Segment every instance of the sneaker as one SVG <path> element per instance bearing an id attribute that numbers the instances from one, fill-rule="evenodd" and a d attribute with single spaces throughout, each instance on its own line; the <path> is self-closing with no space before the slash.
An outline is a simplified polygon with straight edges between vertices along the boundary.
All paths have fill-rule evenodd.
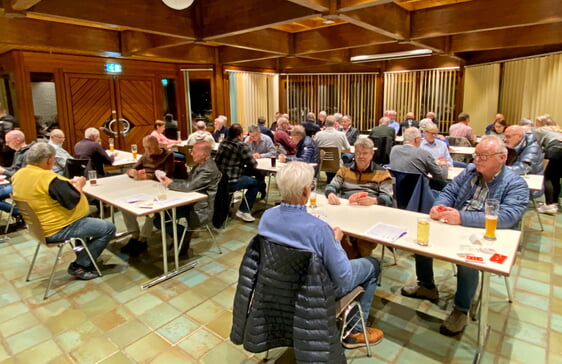
<path id="1" fill-rule="evenodd" d="M 548 204 L 543 204 L 537 208 L 537 211 L 540 213 L 550 214 L 553 215 L 557 213 L 558 212 L 558 208 L 557 204 L 552 204 L 546 205 Z"/>
<path id="2" fill-rule="evenodd" d="M 455 308 L 443 323 L 440 327 L 440 333 L 444 335 L 450 336 L 454 336 L 462 332 L 466 326 L 468 320 L 468 316 L 466 312 L 462 312 Z"/>
<path id="3" fill-rule="evenodd" d="M 437 287 L 432 288 L 428 288 L 422 285 L 416 285 L 414 286 L 406 286 L 401 289 L 401 293 L 403 296 L 420 299 L 425 299 L 429 300 L 433 302 L 438 301 L 439 297 Z"/>
<path id="4" fill-rule="evenodd" d="M 243 212 L 240 210 L 239 209 L 236 213 L 236 217 L 240 218 L 241 219 L 246 222 L 254 222 L 255 220 L 255 218 L 248 212 Z"/>
<path id="5" fill-rule="evenodd" d="M 84 280 L 90 280 L 99 277 L 98 273 L 96 271 L 92 271 L 88 270 L 85 268 L 74 263 L 71 263 L 68 268 L 67 270 L 68 274 L 69 274 L 79 279 Z"/>
<path id="6" fill-rule="evenodd" d="M 351 333 L 344 341 L 343 346 L 349 349 L 352 349 L 365 346 L 366 345 L 365 341 L 365 337 L 362 330 L 355 333 Z M 375 345 L 381 342 L 384 336 L 384 334 L 382 330 L 375 328 L 367 327 L 367 333 L 369 345 Z"/>

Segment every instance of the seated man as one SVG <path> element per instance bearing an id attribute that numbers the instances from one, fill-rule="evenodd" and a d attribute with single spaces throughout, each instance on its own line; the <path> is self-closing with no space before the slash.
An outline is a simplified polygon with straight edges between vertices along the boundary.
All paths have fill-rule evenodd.
<path id="1" fill-rule="evenodd" d="M 189 135 L 187 141 L 187 145 L 193 145 L 202 140 L 208 143 L 213 147 L 214 147 L 216 143 L 214 139 L 212 134 L 206 130 L 206 125 L 204 121 L 197 121 L 196 126 L 196 131 Z"/>
<path id="2" fill-rule="evenodd" d="M 47 242 L 63 241 L 75 237 L 84 239 L 92 255 L 93 259 L 97 259 L 109 242 L 114 236 L 116 229 L 112 223 L 99 219 L 87 217 L 89 213 L 88 200 L 81 190 L 86 182 L 85 177 L 79 177 L 69 180 L 51 171 L 55 162 L 56 151 L 52 146 L 46 143 L 36 143 L 29 150 L 27 154 L 27 166 L 19 170 L 12 178 L 15 199 L 26 201 L 36 213 L 45 233 Z M 85 249 L 77 255 L 77 259 L 68 266 L 68 273 L 80 279 L 87 280 L 99 277 Z"/>
<path id="3" fill-rule="evenodd" d="M 379 124 L 378 126 L 371 129 L 370 133 L 370 137 L 386 137 L 390 138 L 391 141 L 394 142 L 396 134 L 396 133 L 395 129 L 389 126 L 390 120 L 388 117 L 383 117 L 379 120 Z"/>
<path id="4" fill-rule="evenodd" d="M 320 131 L 320 127 L 316 124 L 316 118 L 314 114 L 315 113 L 310 112 L 308 113 L 307 114 L 307 119 L 300 124 L 304 127 L 304 128 L 306 132 L 306 136 L 312 137 L 313 136 L 318 132 Z"/>
<path id="5" fill-rule="evenodd" d="M 465 170 L 443 189 L 434 203 L 434 207 L 430 211 L 430 218 L 450 224 L 484 228 L 485 219 L 484 207 L 486 198 L 492 198 L 500 201 L 500 209 L 497 227 L 501 229 L 506 229 L 514 227 L 523 215 L 528 202 L 528 188 L 525 181 L 511 170 L 505 167 L 507 156 L 507 150 L 503 142 L 497 136 L 485 136 L 477 146 L 475 151 L 474 164 L 469 164 Z M 457 265 L 457 291 L 455 295 L 455 308 L 441 326 L 440 332 L 445 335 L 453 336 L 463 331 L 467 323 L 467 314 L 470 308 L 479 280 L 479 272 L 475 269 Z M 414 286 L 403 287 L 401 292 L 403 296 L 433 300 L 438 300 L 438 291 L 434 281 L 432 265 L 432 258 L 419 255 L 415 255 L 418 284 Z"/>
<path id="6" fill-rule="evenodd" d="M 92 127 L 85 130 L 85 137 L 74 146 L 74 157 L 80 159 L 87 159 L 91 160 L 92 168 L 96 170 L 98 178 L 105 175 L 103 166 L 112 164 L 117 153 L 109 155 L 98 142 L 100 137 L 99 131 L 95 128 Z"/>
<path id="7" fill-rule="evenodd" d="M 12 130 L 7 133 L 5 137 L 7 146 L 11 149 L 15 151 L 11 167 L 0 167 L 0 174 L 6 175 L 10 180 L 17 171 L 26 166 L 26 154 L 35 143 L 34 141 L 29 144 L 25 142 L 25 134 L 19 130 Z M 5 199 L 9 197 L 13 190 L 13 186 L 9 184 L 0 186 L 0 210 L 10 213 L 12 205 L 4 201 Z M 23 226 L 23 221 L 19 218 L 20 214 L 18 209 L 14 208 L 13 216 L 18 217 L 18 221 L 16 223 L 16 227 Z"/>
<path id="8" fill-rule="evenodd" d="M 192 204 L 178 207 L 176 213 L 177 218 L 186 217 L 190 229 L 197 228 L 205 224 L 209 223 L 213 215 L 213 211 L 214 201 L 217 190 L 220 174 L 215 162 L 211 157 L 211 147 L 206 141 L 201 141 L 195 144 L 191 152 L 193 159 L 196 164 L 189 173 L 187 180 L 178 180 L 174 181 L 166 176 L 162 178 L 162 183 L 167 186 L 172 190 L 184 192 L 198 192 L 208 195 L 208 198 Z M 189 253 L 192 232 L 188 231 L 185 236 L 179 255 L 185 255 Z M 178 237 L 182 236 L 185 228 L 182 224 L 177 224 L 177 231 Z M 171 222 L 166 224 L 166 231 L 170 237 L 173 233 L 173 228 Z M 155 226 L 160 229 L 161 220 L 158 217 L 155 221 Z"/>
<path id="9" fill-rule="evenodd" d="M 248 135 L 245 140 L 246 145 L 247 144 L 254 159 L 265 158 L 270 158 L 275 156 L 275 148 L 272 140 L 266 135 L 261 132 L 260 128 L 256 125 L 250 125 L 248 128 Z"/>
<path id="10" fill-rule="evenodd" d="M 248 145 L 242 141 L 243 135 L 243 130 L 241 124 L 232 124 L 229 130 L 228 138 L 220 144 L 215 160 L 220 171 L 226 176 L 228 183 L 228 190 L 231 192 L 243 189 L 247 190 L 244 198 L 236 214 L 236 216 L 246 222 L 252 222 L 256 219 L 250 214 L 256 199 L 258 191 L 264 190 L 263 186 L 264 182 L 244 174 L 245 169 L 255 170 L 257 166 L 257 162 L 252 156 Z"/>
<path id="11" fill-rule="evenodd" d="M 316 163 L 315 171 L 316 171 L 315 175 L 317 175 L 320 161 L 320 155 L 319 150 L 314 141 L 310 137 L 306 135 L 306 131 L 302 125 L 295 125 L 291 131 L 292 140 L 296 143 L 296 154 L 288 156 L 281 154 L 279 157 L 280 162 L 284 163 L 287 161 L 301 161 L 307 163 Z"/>
<path id="12" fill-rule="evenodd" d="M 56 152 L 55 160 L 55 164 L 53 168 L 53 172 L 62 175 L 64 171 L 67 159 L 72 159 L 72 156 L 63 148 L 62 144 L 65 140 L 65 136 L 64 132 L 60 129 L 53 129 L 50 133 L 50 137 L 49 144 L 55 148 Z"/>
<path id="13" fill-rule="evenodd" d="M 544 167 L 543 162 L 543 154 L 541 148 L 536 139 L 533 133 L 525 133 L 525 129 L 519 125 L 512 125 L 505 130 L 504 139 L 506 145 L 508 149 L 508 157 L 506 165 L 516 173 L 522 175 L 527 173 L 532 174 L 537 174 L 542 175 Z"/>
<path id="14" fill-rule="evenodd" d="M 290 139 L 289 134 L 289 130 L 290 124 L 288 118 L 282 116 L 277 122 L 277 128 L 274 135 L 274 142 L 280 145 L 281 150 L 285 152 L 286 154 L 291 155 L 295 154 L 296 147 L 296 143 Z"/>
<path id="15" fill-rule="evenodd" d="M 422 132 L 424 137 L 423 137 L 419 148 L 428 151 L 434 158 L 436 162 L 439 166 L 443 165 L 447 165 L 447 167 L 453 167 L 453 161 L 448 150 L 447 144 L 436 138 L 438 135 L 438 130 L 436 125 L 432 123 L 429 119 L 423 119 L 420 123 L 420 129 Z"/>
<path id="16" fill-rule="evenodd" d="M 391 169 L 403 172 L 412 173 L 419 173 L 425 176 L 431 175 L 430 184 L 434 190 L 441 190 L 446 183 L 448 172 L 447 163 L 438 164 L 432 154 L 425 150 L 419 148 L 421 141 L 421 135 L 419 129 L 412 127 L 405 130 L 403 145 L 395 145 L 392 149 L 390 155 L 390 163 Z"/>
<path id="17" fill-rule="evenodd" d="M 329 204 L 338 205 L 341 203 L 338 194 L 344 198 L 348 199 L 354 195 L 361 196 L 361 192 L 368 195 L 357 198 L 357 203 L 366 206 L 377 204 L 388 206 L 392 205 L 393 192 L 392 177 L 388 171 L 376 164 L 373 160 L 375 154 L 373 142 L 368 138 L 359 138 L 355 144 L 355 162 L 349 167 L 341 167 L 336 174 L 336 175 L 326 187 L 325 191 L 325 195 L 328 199 Z M 349 257 L 364 256 L 368 256 L 377 245 L 373 243 L 356 239 L 350 239 L 350 244 L 345 244 L 344 248 Z"/>
<path id="18" fill-rule="evenodd" d="M 344 233 L 338 228 L 332 228 L 325 222 L 309 214 L 306 209 L 306 203 L 310 194 L 314 173 L 313 169 L 310 165 L 300 162 L 293 162 L 281 169 L 277 175 L 277 184 L 283 200 L 280 206 L 266 210 L 261 218 L 258 228 L 258 234 L 273 242 L 314 252 L 322 261 L 328 272 L 336 290 L 336 294 L 339 298 L 360 284 L 366 291 L 358 298 L 365 319 L 367 319 L 375 291 L 380 270 L 379 262 L 375 258 L 371 257 L 349 260 L 340 243 Z M 384 334 L 381 330 L 373 328 L 367 328 L 369 344 L 378 344 L 382 339 Z M 350 336 L 346 347 L 352 348 L 364 344 L 364 338 L 362 332 L 353 332 Z"/>
<path id="19" fill-rule="evenodd" d="M 144 155 L 126 172 L 128 176 L 137 180 L 158 180 L 155 174 L 155 170 L 161 170 L 165 172 L 167 176 L 172 177 L 174 172 L 174 160 L 172 152 L 160 147 L 157 138 L 152 135 L 148 135 L 143 138 Z M 153 225 L 153 217 L 149 216 L 145 216 L 145 222 L 141 230 L 139 227 L 137 216 L 122 209 L 122 216 L 128 232 L 131 232 L 131 237 L 126 245 L 121 248 L 121 252 L 128 254 L 133 257 L 138 255 L 147 249 L 147 241 L 151 234 Z"/>
<path id="20" fill-rule="evenodd" d="M 225 120 L 223 117 L 219 116 L 214 121 L 214 129 L 212 134 L 215 141 L 216 142 L 221 142 L 221 135 L 223 139 L 228 137 L 228 134 L 229 128 L 225 126 Z"/>

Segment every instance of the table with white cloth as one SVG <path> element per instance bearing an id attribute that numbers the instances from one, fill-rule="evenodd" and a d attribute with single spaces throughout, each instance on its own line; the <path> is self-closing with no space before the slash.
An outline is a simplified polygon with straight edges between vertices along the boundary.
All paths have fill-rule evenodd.
<path id="1" fill-rule="evenodd" d="M 508 229 L 500 229 L 496 231 L 497 240 L 489 246 L 498 253 L 507 257 L 501 264 L 490 261 L 491 253 L 477 253 L 484 258 L 482 263 L 468 261 L 458 253 L 464 249 L 460 246 L 470 245 L 470 236 L 482 238 L 484 234 L 484 228 L 471 228 L 458 225 L 451 225 L 430 219 L 429 246 L 421 246 L 416 243 L 417 221 L 418 217 L 428 217 L 428 215 L 411 211 L 376 205 L 368 206 L 351 205 L 347 200 L 341 198 L 341 205 L 329 205 L 327 199 L 319 194 L 317 198 L 317 207 L 312 212 L 333 226 L 338 226 L 348 235 L 426 256 L 473 268 L 482 272 L 481 294 L 481 306 L 478 325 L 478 345 L 475 361 L 478 362 L 484 352 L 487 338 L 489 332 L 488 317 L 489 283 L 490 274 L 509 276 L 514 263 L 521 235 L 520 231 Z M 378 223 L 401 227 L 407 230 L 406 234 L 392 242 L 386 242 L 378 239 L 367 233 L 369 229 Z"/>
<path id="2" fill-rule="evenodd" d="M 141 286 L 143 288 L 147 288 L 195 267 L 195 262 L 180 268 L 179 263 L 178 240 L 176 222 L 176 207 L 191 204 L 207 198 L 207 195 L 196 192 L 183 192 L 168 190 L 163 191 L 160 183 L 152 180 L 135 180 L 124 174 L 115 176 L 97 179 L 95 186 L 88 183 L 84 186 L 83 192 L 88 195 L 110 205 L 138 216 L 144 216 L 169 210 L 173 224 L 173 239 L 175 270 L 168 272 L 167 251 L 165 224 L 165 213 L 160 214 L 163 258 L 163 275 Z M 165 198 L 158 200 L 159 196 L 163 198 L 165 193 Z"/>
<path id="3" fill-rule="evenodd" d="M 523 175 L 521 176 L 527 184 L 530 190 L 537 191 L 541 191 L 543 186 L 544 176 L 542 175 L 529 174 L 527 175 Z M 460 167 L 448 167 L 448 175 L 447 179 L 452 180 L 460 174 L 464 169 Z"/>

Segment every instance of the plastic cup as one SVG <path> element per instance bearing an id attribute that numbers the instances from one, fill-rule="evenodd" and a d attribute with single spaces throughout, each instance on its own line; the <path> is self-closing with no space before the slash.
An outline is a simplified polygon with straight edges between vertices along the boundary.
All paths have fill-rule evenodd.
<path id="1" fill-rule="evenodd" d="M 419 245 L 426 246 L 429 244 L 429 234 L 430 226 L 429 219 L 427 218 L 418 218 L 417 223 L 417 242 Z"/>

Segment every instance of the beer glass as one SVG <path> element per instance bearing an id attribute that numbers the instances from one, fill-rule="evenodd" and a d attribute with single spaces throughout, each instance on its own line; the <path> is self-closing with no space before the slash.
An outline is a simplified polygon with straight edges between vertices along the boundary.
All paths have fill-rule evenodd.
<path id="1" fill-rule="evenodd" d="M 425 218 L 418 218 L 417 223 L 417 242 L 419 245 L 426 246 L 429 244 L 429 230 L 430 226 L 429 219 L 424 217 Z"/>
<path id="2" fill-rule="evenodd" d="M 309 207 L 312 208 L 316 208 L 317 206 L 317 199 L 316 184 L 316 180 L 313 180 L 312 184 L 311 185 L 311 190 L 309 198 Z"/>
<path id="3" fill-rule="evenodd" d="M 499 209 L 500 204 L 499 200 L 493 199 L 486 199 L 485 204 L 485 233 L 484 238 L 487 240 L 496 240 L 496 236 L 495 234 L 497 225 Z"/>
<path id="4" fill-rule="evenodd" d="M 114 138 L 109 138 L 108 140 L 109 146 L 110 153 L 111 152 L 115 151 L 114 150 Z"/>
<path id="5" fill-rule="evenodd" d="M 131 150 L 133 159 L 137 160 L 137 145 L 135 144 L 131 144 Z"/>
<path id="6" fill-rule="evenodd" d="M 92 186 L 97 185 L 97 174 L 96 170 L 92 170 L 88 171 L 88 179 L 90 183 Z"/>

